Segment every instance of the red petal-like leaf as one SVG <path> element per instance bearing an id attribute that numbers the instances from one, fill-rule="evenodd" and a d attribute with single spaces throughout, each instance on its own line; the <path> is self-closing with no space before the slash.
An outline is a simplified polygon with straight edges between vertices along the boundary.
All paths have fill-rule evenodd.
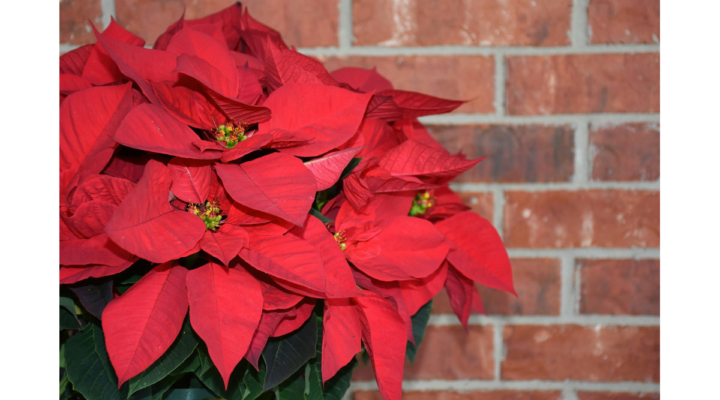
<path id="1" fill-rule="evenodd" d="M 67 97 L 60 107 L 60 171 L 80 166 L 112 119 L 130 89 L 130 85 L 126 85 L 92 88 L 75 93 Z"/>
<path id="2" fill-rule="evenodd" d="M 338 370 L 348 363 L 361 349 L 362 326 L 355 304 L 349 299 L 326 299 L 324 305 L 323 329 L 322 342 L 322 379 L 323 383 L 334 376 Z"/>
<path id="3" fill-rule="evenodd" d="M 500 237 L 491 223 L 477 214 L 470 211 L 459 213 L 452 217 L 440 222 L 435 225 L 452 244 L 447 260 L 460 272 L 467 277 L 483 285 L 496 289 L 503 290 L 516 295 L 513 284 L 511 265 L 507 253 Z"/>
<path id="4" fill-rule="evenodd" d="M 401 400 L 403 368 L 406 346 L 406 329 L 404 323 L 391 303 L 375 293 L 364 291 L 362 296 L 353 298 L 353 302 L 357 305 L 362 326 L 362 338 L 371 360 L 380 392 L 386 400 Z"/>
<path id="5" fill-rule="evenodd" d="M 278 324 L 270 337 L 279 337 L 292 332 L 300 328 L 308 319 L 312 314 L 312 312 L 316 303 L 316 299 L 306 298 L 292 309 L 290 312 L 287 312 L 283 319 Z"/>
<path id="6" fill-rule="evenodd" d="M 254 366 L 256 370 L 259 370 L 259 359 L 266 344 L 268 339 L 276 327 L 284 317 L 284 312 L 269 311 L 271 312 L 263 312 L 261 319 L 257 328 L 253 335 L 253 337 L 246 354 L 245 353 L 245 358 Z"/>
<path id="7" fill-rule="evenodd" d="M 261 285 L 263 288 L 263 297 L 264 301 L 263 306 L 263 310 L 267 310 L 269 311 L 287 309 L 293 307 L 303 299 L 303 296 L 291 292 L 279 286 L 270 279 L 267 279 L 267 282 L 260 281 Z"/>
<path id="8" fill-rule="evenodd" d="M 344 169 L 352 159 L 360 150 L 360 148 L 352 148 L 330 153 L 322 157 L 305 162 L 305 166 L 312 172 L 316 180 L 316 190 L 321 191 L 332 187 L 340 177 Z"/>
<path id="9" fill-rule="evenodd" d="M 71 74 L 81 76 L 86 62 L 92 50 L 93 46 L 92 44 L 88 44 L 68 52 L 60 56 L 59 61 L 60 67 L 59 69 L 61 74 Z"/>
<path id="10" fill-rule="evenodd" d="M 354 67 L 347 67 L 332 71 L 331 76 L 339 82 L 347 83 L 352 87 L 365 93 L 375 91 L 392 90 L 393 87 L 390 81 L 380 75 L 375 68 L 369 69 Z"/>
<path id="11" fill-rule="evenodd" d="M 268 87 L 271 92 L 286 84 L 298 83 L 320 85 L 336 86 L 337 82 L 333 79 L 324 67 L 323 64 L 316 60 L 292 50 L 282 49 L 276 46 L 273 41 L 269 40 L 266 43 L 265 70 Z"/>
<path id="12" fill-rule="evenodd" d="M 60 284 L 71 284 L 90 278 L 99 278 L 117 274 L 129 268 L 138 259 L 136 258 L 119 266 L 113 267 L 102 265 L 65 266 L 60 267 Z"/>
<path id="13" fill-rule="evenodd" d="M 194 127 L 206 130 L 210 130 L 214 128 L 216 124 L 222 123 L 226 118 L 202 93 L 184 86 L 174 85 L 173 82 L 166 81 L 164 82 L 151 82 L 151 84 L 160 104 L 171 114 L 181 122 Z"/>
<path id="14" fill-rule="evenodd" d="M 237 95 L 237 69 L 234 61 L 229 52 L 225 43 L 220 43 L 214 38 L 206 34 L 185 26 L 171 40 L 166 50 L 168 52 L 178 56 L 185 54 L 197 57 L 209 63 L 221 74 L 225 77 L 227 86 L 221 87 L 212 87 L 217 90 L 227 96 L 233 97 Z"/>
<path id="15" fill-rule="evenodd" d="M 390 96 L 399 109 L 399 116 L 402 118 L 417 118 L 423 116 L 447 113 L 461 106 L 466 101 L 449 100 L 414 92 L 398 90 L 387 90 L 376 93 L 377 97 Z"/>
<path id="16" fill-rule="evenodd" d="M 445 184 L 481 161 L 483 159 L 469 160 L 460 155 L 451 156 L 447 151 L 426 145 L 414 140 L 408 140 L 397 147 L 387 152 L 380 162 L 380 167 L 390 172 L 393 177 L 405 178 L 409 177 L 432 178 L 432 183 Z"/>
<path id="17" fill-rule="evenodd" d="M 255 278 L 242 268 L 227 268 L 211 262 L 187 274 L 188 297 L 190 306 L 190 318 L 193 328 L 207 345 L 210 356 L 222 377 L 226 388 L 232 371 L 245 354 L 261 318 L 263 298 L 261 288 Z"/>
<path id="18" fill-rule="evenodd" d="M 314 297 L 321 297 L 325 290 L 326 281 L 322 258 L 321 254 L 311 245 L 303 240 L 290 235 L 261 238 L 251 237 L 250 243 L 239 252 L 240 257 L 253 267 L 272 276 L 281 279 L 276 281 L 286 288 L 288 283 L 320 293 Z M 298 288 L 290 288 L 299 293 Z"/>
<path id="19" fill-rule="evenodd" d="M 315 179 L 312 174 L 299 159 L 282 153 L 273 153 L 258 159 L 238 165 L 234 164 L 217 164 L 215 168 L 227 191 L 234 201 L 252 209 L 272 215 L 302 227 L 315 196 Z"/>
<path id="20" fill-rule="evenodd" d="M 143 104 L 133 109 L 123 120 L 114 137 L 116 141 L 128 147 L 185 158 L 196 159 L 217 159 L 221 157 L 221 152 L 213 151 L 202 152 L 192 143 L 200 138 L 188 127 L 180 122 L 169 114 L 160 106 L 149 104 Z"/>
<path id="21" fill-rule="evenodd" d="M 226 223 L 215 232 L 208 230 L 201 241 L 201 249 L 220 260 L 224 265 L 229 266 L 230 262 L 239 252 L 242 247 L 248 243 L 248 234 L 243 228 L 230 224 Z"/>
<path id="22" fill-rule="evenodd" d="M 426 277 L 438 269 L 448 253 L 448 246 L 443 236 L 433 226 L 430 222 L 416 218 L 408 217 L 397 217 L 388 221 L 382 231 L 369 240 L 350 244 L 345 252 L 347 258 L 359 269 L 370 276 L 381 281 L 406 280 Z M 367 258 L 367 254 L 376 255 Z"/>
<path id="23" fill-rule="evenodd" d="M 102 323 L 108 355 L 118 377 L 118 387 L 128 380 L 146 369 L 168 349 L 179 333 L 188 308 L 187 292 L 185 281 L 187 270 L 183 267 L 168 263 L 157 266 L 150 271 L 121 296 L 108 303 L 102 315 Z"/>
<path id="24" fill-rule="evenodd" d="M 178 198 L 186 202 L 198 204 L 204 203 L 208 199 L 210 192 L 210 185 L 212 174 L 212 169 L 210 163 L 203 161 L 179 158 L 175 157 L 167 165 L 173 180 L 171 188 L 172 193 Z"/>
<path id="25" fill-rule="evenodd" d="M 143 177 L 119 207 L 105 228 L 106 232 L 114 242 L 127 251 L 152 262 L 162 263 L 182 256 L 185 252 L 194 247 L 203 236 L 206 229 L 204 222 L 198 217 L 187 212 L 175 210 L 168 201 L 172 179 L 167 167 L 157 161 L 149 160 Z"/>
<path id="26" fill-rule="evenodd" d="M 289 132 L 299 137 L 309 139 L 305 145 L 280 150 L 286 153 L 302 157 L 319 155 L 327 152 L 341 145 L 350 139 L 356 132 L 362 120 L 370 95 L 355 93 L 342 88 L 305 84 L 287 84 L 272 93 L 264 103 L 273 113 L 273 118 L 266 122 L 260 123 L 258 132 L 265 133 L 278 129 Z"/>
<path id="27" fill-rule="evenodd" d="M 448 269 L 447 278 L 445 283 L 445 287 L 449 297 L 452 308 L 466 330 L 473 302 L 473 293 L 477 291 L 472 280 L 464 276 L 452 267 Z"/>
<path id="28" fill-rule="evenodd" d="M 434 298 L 442 289 L 447 278 L 448 270 L 448 265 L 446 261 L 436 271 L 427 277 L 418 280 L 406 281 L 400 281 L 399 284 L 401 289 L 404 302 L 410 315 L 414 315 L 422 306 Z"/>

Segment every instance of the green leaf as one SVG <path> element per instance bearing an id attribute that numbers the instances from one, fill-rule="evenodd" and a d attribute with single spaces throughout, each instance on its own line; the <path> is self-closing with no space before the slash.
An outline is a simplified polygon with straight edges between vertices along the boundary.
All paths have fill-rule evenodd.
<path id="1" fill-rule="evenodd" d="M 243 395 L 243 400 L 256 400 L 263 392 L 263 388 L 266 372 L 266 365 L 260 361 L 259 370 L 256 370 L 248 365 L 243 381 L 245 388 Z"/>
<path id="2" fill-rule="evenodd" d="M 189 318 L 186 318 L 184 325 L 178 337 L 166 352 L 148 368 L 136 376 L 129 380 L 129 393 L 131 394 L 159 382 L 183 364 L 190 356 L 198 345 L 198 340 L 190 325 Z"/>
<path id="3" fill-rule="evenodd" d="M 60 296 L 60 330 L 71 329 L 80 329 L 80 324 L 77 315 L 74 302 L 71 298 Z"/>
<path id="4" fill-rule="evenodd" d="M 306 381 L 303 377 L 303 371 L 299 370 L 289 379 L 282 383 L 275 389 L 276 399 L 279 400 L 301 400 L 305 398 Z"/>
<path id="5" fill-rule="evenodd" d="M 298 330 L 280 338 L 273 338 L 268 341 L 262 355 L 267 367 L 267 371 L 264 384 L 264 390 L 268 390 L 278 385 L 291 376 L 297 371 L 309 360 L 316 355 L 317 329 L 316 321 L 311 317 Z"/>
<path id="6" fill-rule="evenodd" d="M 432 300 L 421 307 L 416 314 L 411 317 L 412 323 L 413 336 L 415 339 L 416 344 L 414 345 L 410 342 L 407 343 L 406 350 L 406 355 L 409 361 L 413 363 L 420 345 L 424 337 L 425 332 L 429 319 L 432 306 Z"/>
<path id="7" fill-rule="evenodd" d="M 349 175 L 350 175 L 356 166 L 361 162 L 362 158 L 362 157 L 358 158 L 354 157 L 344 169 L 339 180 L 340 181 L 341 181 Z"/>
<path id="8" fill-rule="evenodd" d="M 117 388 L 118 384 L 117 378 L 112 368 L 106 349 L 102 330 L 94 324 L 88 324 L 83 330 L 75 334 L 67 341 L 65 354 L 66 358 L 68 378 L 73 385 L 74 390 L 78 391 L 88 400 L 124 400 Z"/>
<path id="9" fill-rule="evenodd" d="M 228 400 L 244 400 L 243 396 L 245 389 L 242 379 L 248 367 L 248 363 L 243 361 L 235 368 L 230 377 L 228 388 L 226 391 L 223 380 L 219 372 L 212 362 L 205 345 L 197 346 L 197 351 L 200 361 L 200 367 L 194 372 L 203 384 L 218 396 Z"/>
<path id="10" fill-rule="evenodd" d="M 71 315 L 77 319 L 77 315 L 75 306 L 74 301 L 70 298 L 61 296 L 60 299 L 60 307 L 64 308 L 65 309 L 71 313 Z"/>
<path id="11" fill-rule="evenodd" d="M 216 399 L 215 395 L 210 391 L 204 388 L 193 388 L 191 389 L 173 389 L 165 398 L 165 400 L 193 400 Z"/>
<path id="12" fill-rule="evenodd" d="M 334 221 L 330 219 L 323 215 L 317 210 L 313 208 L 311 208 L 309 213 L 313 216 L 319 219 L 323 224 L 326 224 L 332 222 Z"/>

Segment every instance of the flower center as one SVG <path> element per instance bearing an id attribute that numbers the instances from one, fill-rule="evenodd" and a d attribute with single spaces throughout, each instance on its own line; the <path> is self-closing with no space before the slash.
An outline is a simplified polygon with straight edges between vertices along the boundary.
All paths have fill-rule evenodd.
<path id="1" fill-rule="evenodd" d="M 227 124 L 218 126 L 213 132 L 216 140 L 222 143 L 226 148 L 231 149 L 240 142 L 246 139 L 245 130 L 248 125 L 242 122 L 236 125 L 234 122 L 228 122 Z"/>
<path id="2" fill-rule="evenodd" d="M 340 248 L 343 252 L 347 247 L 347 246 L 345 242 L 346 240 L 345 232 L 346 231 L 342 230 L 341 231 L 334 234 L 334 237 Z"/>
<path id="3" fill-rule="evenodd" d="M 207 229 L 215 231 L 219 227 L 222 216 L 220 213 L 219 202 L 215 198 L 212 202 L 208 201 L 204 204 L 189 203 L 187 207 L 187 211 L 200 217 L 205 224 Z"/>
<path id="4" fill-rule="evenodd" d="M 434 206 L 435 202 L 435 198 L 431 190 L 421 192 L 417 193 L 414 199 L 409 215 L 411 216 L 415 216 L 424 214 L 430 207 Z"/>

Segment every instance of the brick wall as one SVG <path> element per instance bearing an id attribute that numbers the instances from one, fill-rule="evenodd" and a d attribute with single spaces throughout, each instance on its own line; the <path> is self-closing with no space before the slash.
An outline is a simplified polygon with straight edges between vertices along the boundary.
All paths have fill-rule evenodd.
<path id="1" fill-rule="evenodd" d="M 470 101 L 452 114 L 423 118 L 432 133 L 452 152 L 461 150 L 472 157 L 487 156 L 486 160 L 460 177 L 453 186 L 474 210 L 494 222 L 510 251 L 519 299 L 488 289 L 481 289 L 489 316 L 473 316 L 467 333 L 459 324 L 444 293 L 437 297 L 426 339 L 414 365 L 405 366 L 406 400 L 584 399 L 659 399 L 659 0 L 246 0 L 252 15 L 279 30 L 289 44 L 324 61 L 329 70 L 348 65 L 375 67 L 399 88 Z M 163 29 L 180 16 L 185 6 L 188 19 L 203 16 L 233 3 L 229 0 L 60 0 L 61 52 L 94 41 L 85 21 L 104 27 L 112 16 L 126 28 L 152 42 Z M 351 389 L 356 400 L 380 399 L 369 367 L 358 368 Z"/>

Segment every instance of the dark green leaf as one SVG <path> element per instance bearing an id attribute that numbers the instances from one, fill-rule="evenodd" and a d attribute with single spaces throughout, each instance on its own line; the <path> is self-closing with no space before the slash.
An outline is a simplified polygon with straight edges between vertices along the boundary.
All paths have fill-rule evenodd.
<path id="1" fill-rule="evenodd" d="M 341 181 L 349 175 L 350 175 L 356 166 L 361 162 L 362 158 L 360 158 L 354 157 L 344 169 L 339 180 L 340 181 Z"/>
<path id="2" fill-rule="evenodd" d="M 59 309 L 60 315 L 60 330 L 73 329 L 79 329 L 80 325 L 74 314 L 69 312 L 66 308 L 62 307 Z"/>
<path id="3" fill-rule="evenodd" d="M 66 344 L 66 357 L 68 378 L 73 385 L 74 390 L 78 391 L 88 400 L 124 400 L 117 388 L 117 378 L 112 368 L 106 349 L 102 330 L 94 324 L 88 324 L 84 329 L 71 337 Z"/>
<path id="4" fill-rule="evenodd" d="M 267 371 L 264 384 L 264 390 L 268 390 L 276 386 L 292 375 L 297 371 L 309 360 L 314 357 L 316 353 L 317 333 L 317 326 L 314 318 L 310 318 L 298 330 L 282 337 L 269 339 L 262 354 L 267 366 Z"/>
<path id="5" fill-rule="evenodd" d="M 326 224 L 332 222 L 334 221 L 330 219 L 320 213 L 320 212 L 313 208 L 311 208 L 309 213 L 313 216 L 319 219 L 323 224 Z"/>
<path id="6" fill-rule="evenodd" d="M 74 302 L 71 298 L 61 296 L 60 299 L 60 307 L 65 309 L 76 319 L 77 319 L 77 315 Z"/>
<path id="7" fill-rule="evenodd" d="M 248 366 L 243 380 L 245 391 L 243 394 L 243 400 L 256 400 L 263 392 L 263 387 L 266 371 L 266 367 L 264 363 L 260 362 L 259 371 L 254 369 L 252 366 Z"/>
<path id="8" fill-rule="evenodd" d="M 129 380 L 129 392 L 130 394 L 150 386 L 166 377 L 185 362 L 190 356 L 198 345 L 198 340 L 190 325 L 189 318 L 186 318 L 185 322 L 178 337 L 166 352 L 148 368 L 136 376 Z"/>
<path id="9" fill-rule="evenodd" d="M 432 299 L 430 301 L 421 307 L 416 314 L 411 317 L 412 323 L 413 336 L 415 339 L 415 346 L 410 342 L 407 343 L 406 352 L 406 356 L 411 363 L 414 362 L 419 347 L 424 337 L 425 332 L 429 319 L 432 306 Z"/>
<path id="10" fill-rule="evenodd" d="M 278 400 L 301 400 L 305 398 L 306 381 L 303 377 L 303 370 L 301 369 L 284 382 L 279 385 L 275 390 L 276 398 Z"/>
<path id="11" fill-rule="evenodd" d="M 105 306 L 113 299 L 113 281 L 109 279 L 103 281 L 101 280 L 92 279 L 81 282 L 70 287 L 70 289 L 78 298 L 81 304 L 90 314 L 99 319 L 100 319 Z"/>
<path id="12" fill-rule="evenodd" d="M 192 389 L 172 389 L 169 393 L 165 398 L 165 400 L 195 400 L 214 399 L 216 398 L 214 394 L 208 390 L 203 388 L 194 388 Z"/>
<path id="13" fill-rule="evenodd" d="M 219 372 L 212 362 L 205 346 L 201 345 L 196 350 L 200 360 L 200 366 L 195 372 L 196 375 L 204 385 L 218 396 L 228 400 L 243 400 L 244 386 L 242 379 L 248 366 L 247 362 L 243 361 L 235 368 L 230 377 L 228 388 L 226 391 L 223 380 Z"/>

